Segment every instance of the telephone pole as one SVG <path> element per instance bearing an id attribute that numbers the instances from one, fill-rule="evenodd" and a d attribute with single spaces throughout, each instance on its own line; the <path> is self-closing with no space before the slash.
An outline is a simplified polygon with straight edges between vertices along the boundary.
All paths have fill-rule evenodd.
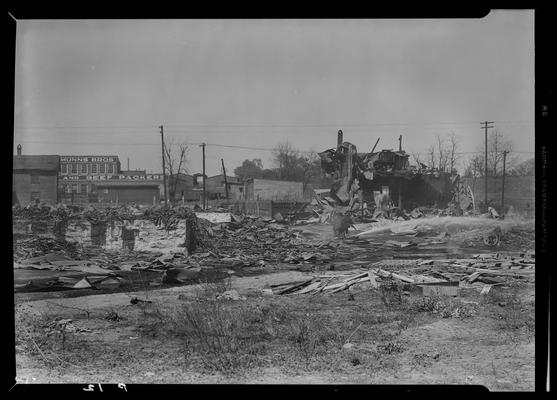
<path id="1" fill-rule="evenodd" d="M 226 170 L 225 168 L 223 159 L 221 157 L 221 160 L 223 171 L 225 186 L 225 190 L 227 202 L 229 199 L 229 195 L 227 181 Z"/>
<path id="2" fill-rule="evenodd" d="M 399 138 L 399 152 L 403 151 L 402 150 L 402 135 L 400 135 Z"/>
<path id="3" fill-rule="evenodd" d="M 199 146 L 202 147 L 203 167 L 203 210 L 207 209 L 206 208 L 206 185 L 205 162 L 205 143 L 203 143 Z"/>
<path id="4" fill-rule="evenodd" d="M 489 126 L 489 125 L 495 123 L 492 121 L 486 121 L 482 123 L 481 124 L 485 130 L 485 167 L 484 171 L 485 187 L 485 193 L 484 198 L 485 206 L 485 210 L 487 213 L 487 209 L 488 195 L 487 193 L 488 189 L 488 129 L 493 128 L 493 126 Z"/>
<path id="5" fill-rule="evenodd" d="M 501 207 L 501 215 L 504 216 L 504 202 L 505 188 L 505 184 L 506 164 L 506 157 L 508 153 L 507 149 L 503 152 L 503 165 L 502 184 L 502 188 Z"/>
<path id="6" fill-rule="evenodd" d="M 163 125 L 160 125 L 161 143 L 162 156 L 163 178 L 164 193 L 165 205 L 168 205 L 167 186 L 166 174 L 165 163 L 165 147 L 164 140 Z"/>

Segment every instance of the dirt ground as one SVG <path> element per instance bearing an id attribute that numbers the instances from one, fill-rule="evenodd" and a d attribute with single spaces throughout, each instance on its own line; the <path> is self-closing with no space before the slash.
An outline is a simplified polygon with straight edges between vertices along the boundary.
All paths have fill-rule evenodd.
<path id="1" fill-rule="evenodd" d="M 424 297 L 419 294 L 394 292 L 387 290 L 346 290 L 340 293 L 308 295 L 270 295 L 261 290 L 277 284 L 302 280 L 313 275 L 316 271 L 281 270 L 253 276 L 233 276 L 229 280 L 193 285 L 72 297 L 43 293 L 38 296 L 16 296 L 16 357 L 17 381 L 23 383 L 181 383 L 398 384 L 478 384 L 494 391 L 533 391 L 535 357 L 534 282 L 517 280 L 495 287 L 485 296 L 475 289 L 461 289 L 457 297 Z M 229 343 L 199 338 L 195 333 L 228 331 Z M 242 296 L 241 300 L 215 300 L 218 295 L 233 288 Z M 322 237 L 331 234 L 325 225 L 316 225 L 315 232 Z M 134 297 L 148 301 L 131 304 Z"/>
<path id="2" fill-rule="evenodd" d="M 58 338 L 43 346 L 54 351 L 41 354 L 30 344 L 32 333 L 20 334 L 17 347 L 17 377 L 20 382 L 45 383 L 119 382 L 132 383 L 318 383 L 401 384 L 481 384 L 492 390 L 513 390 L 528 391 L 534 389 L 533 287 L 520 288 L 520 306 L 528 309 L 526 316 L 513 305 L 498 300 L 517 289 L 503 288 L 489 299 L 482 299 L 478 293 L 468 293 L 453 301 L 452 309 L 470 306 L 470 315 L 456 316 L 423 311 L 407 327 L 397 328 L 409 311 L 403 308 L 404 314 L 390 321 L 389 310 L 373 293 L 355 293 L 353 301 L 347 300 L 347 294 L 323 295 L 321 311 L 328 313 L 330 302 L 338 307 L 362 307 L 344 324 L 355 329 L 355 321 L 372 317 L 369 333 L 353 335 L 354 348 L 345 351 L 339 342 L 325 358 L 333 363 L 330 370 L 324 369 L 317 356 L 310 366 L 299 365 L 299 361 L 284 362 L 280 358 L 274 359 L 275 354 L 269 354 L 267 362 L 248 371 L 230 375 L 217 372 L 204 373 L 184 365 L 183 345 L 179 337 L 152 330 L 148 325 L 153 322 L 152 310 L 162 305 L 181 305 L 183 296 L 195 297 L 196 286 L 149 292 L 147 298 L 151 301 L 145 309 L 129 303 L 131 294 L 111 294 L 67 299 L 43 300 L 17 305 L 17 316 L 38 317 L 40 321 L 71 317 L 75 326 L 91 331 L 70 334 L 63 346 Z M 256 278 L 240 278 L 231 285 L 247 298 L 236 303 L 242 306 L 247 303 L 277 307 L 289 302 L 304 303 L 302 307 L 315 300 L 305 296 L 268 298 L 254 291 L 257 283 L 262 286 L 300 278 L 302 273 L 293 271 Z M 110 321 L 105 317 L 116 310 L 120 321 Z M 392 345 L 392 352 L 377 352 L 374 348 Z M 144 292 L 134 294 L 145 298 Z"/>

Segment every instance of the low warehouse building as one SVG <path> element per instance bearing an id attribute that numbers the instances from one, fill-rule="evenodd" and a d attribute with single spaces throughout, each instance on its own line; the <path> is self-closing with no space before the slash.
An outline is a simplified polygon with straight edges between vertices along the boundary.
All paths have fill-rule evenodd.
<path id="1" fill-rule="evenodd" d="M 244 200 L 262 200 L 285 201 L 304 201 L 304 186 L 302 182 L 283 181 L 260 179 L 248 179 L 244 185 Z"/>
<path id="2" fill-rule="evenodd" d="M 150 205 L 158 203 L 160 198 L 160 192 L 158 183 L 140 182 L 106 182 L 97 186 L 98 199 L 99 203 L 123 203 L 121 204 L 131 203 L 147 205 Z"/>

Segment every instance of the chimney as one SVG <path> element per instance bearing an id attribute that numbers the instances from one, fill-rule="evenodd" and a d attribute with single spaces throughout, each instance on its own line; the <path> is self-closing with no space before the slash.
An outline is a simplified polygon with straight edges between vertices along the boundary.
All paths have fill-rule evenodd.
<path id="1" fill-rule="evenodd" d="M 338 131 L 337 142 L 337 149 L 341 147 L 343 140 L 343 134 L 342 130 L 340 130 Z"/>
<path id="2" fill-rule="evenodd" d="M 20 156 L 22 155 L 22 148 L 21 144 L 18 144 L 17 147 L 17 155 Z"/>

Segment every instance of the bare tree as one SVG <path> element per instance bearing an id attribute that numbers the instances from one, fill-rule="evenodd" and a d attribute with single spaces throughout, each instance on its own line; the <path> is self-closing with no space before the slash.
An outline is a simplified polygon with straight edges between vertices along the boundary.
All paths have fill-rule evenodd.
<path id="1" fill-rule="evenodd" d="M 467 177 L 476 178 L 484 176 L 484 154 L 477 154 L 470 158 L 466 167 L 464 175 Z"/>
<path id="2" fill-rule="evenodd" d="M 302 172 L 302 179 L 304 191 L 311 178 L 313 173 L 314 175 L 316 171 L 319 175 L 321 171 L 320 164 L 320 158 L 315 150 L 311 152 L 307 153 L 300 157 L 300 164 Z"/>
<path id="3" fill-rule="evenodd" d="M 427 164 L 428 168 L 434 169 L 436 167 L 435 156 L 435 148 L 432 144 L 427 150 L 427 154 L 428 160 L 426 166 Z"/>
<path id="4" fill-rule="evenodd" d="M 437 135 L 437 147 L 438 159 L 438 163 L 437 163 L 439 171 L 443 171 L 443 172 L 447 170 L 448 158 L 448 152 L 446 148 L 445 147 L 445 138 L 443 138 L 439 135 Z"/>
<path id="5" fill-rule="evenodd" d="M 459 148 L 460 141 L 458 137 L 452 132 L 448 137 L 449 142 L 448 146 L 449 152 L 449 173 L 456 169 L 460 156 L 458 152 Z"/>
<path id="6" fill-rule="evenodd" d="M 512 143 L 505 139 L 502 132 L 497 130 L 494 130 L 489 137 L 488 144 L 488 174 L 491 176 L 500 176 L 502 173 L 503 155 L 503 151 L 512 152 Z M 515 160 L 507 157 L 507 167 L 511 167 Z"/>
<path id="7" fill-rule="evenodd" d="M 488 138 L 488 144 L 487 163 L 488 169 L 486 173 L 485 168 L 485 163 L 484 148 L 478 148 L 477 155 L 471 158 L 466 168 L 466 176 L 483 177 L 487 173 L 488 176 L 499 176 L 502 174 L 503 160 L 503 152 L 506 151 L 512 154 L 512 143 L 504 138 L 503 132 L 494 130 Z M 517 162 L 517 158 L 508 155 L 506 161 L 506 168 L 511 169 Z"/>
<path id="8" fill-rule="evenodd" d="M 464 175 L 467 177 L 472 178 L 472 189 L 474 190 L 477 179 L 485 177 L 487 175 L 491 177 L 502 176 L 503 158 L 503 152 L 505 151 L 512 152 L 512 143 L 504 138 L 503 133 L 500 131 L 494 130 L 488 138 L 488 155 L 487 153 L 488 169 L 486 173 L 485 168 L 485 149 L 479 147 L 476 154 L 470 158 L 466 166 Z M 506 164 L 506 169 L 511 171 L 517 162 L 516 156 L 512 156 L 507 155 Z"/>
<path id="9" fill-rule="evenodd" d="M 477 179 L 484 176 L 484 154 L 477 154 L 472 156 L 468 162 L 468 164 L 465 169 L 464 176 L 467 177 L 472 178 L 472 190 L 475 190 L 475 187 Z"/>
<path id="10" fill-rule="evenodd" d="M 459 157 L 458 151 L 459 149 L 459 137 L 452 133 L 446 136 L 436 135 L 436 146 L 431 146 L 428 150 L 428 155 L 430 162 L 429 167 L 433 168 L 437 167 L 439 171 L 446 172 L 451 172 L 456 168 Z"/>
<path id="11" fill-rule="evenodd" d="M 516 176 L 531 176 L 535 175 L 535 164 L 534 157 L 530 159 L 525 161 L 521 163 L 518 163 L 515 167 L 510 169 L 508 172 L 509 175 Z"/>
<path id="12" fill-rule="evenodd" d="M 273 156 L 278 168 L 279 178 L 282 180 L 297 180 L 300 178 L 297 173 L 299 165 L 299 153 L 290 143 L 286 141 L 278 144 L 273 151 Z"/>
<path id="13" fill-rule="evenodd" d="M 423 163 L 421 157 L 420 158 L 420 153 L 416 153 L 412 152 L 412 156 L 414 160 L 418 167 L 418 169 L 421 169 L 427 167 L 427 165 Z"/>
<path id="14" fill-rule="evenodd" d="M 186 142 L 177 143 L 172 137 L 166 144 L 165 142 L 165 152 L 166 172 L 169 176 L 168 185 L 169 198 L 172 204 L 174 204 L 176 200 L 176 190 L 182 174 L 183 175 L 187 173 L 187 157 L 189 146 Z"/>

